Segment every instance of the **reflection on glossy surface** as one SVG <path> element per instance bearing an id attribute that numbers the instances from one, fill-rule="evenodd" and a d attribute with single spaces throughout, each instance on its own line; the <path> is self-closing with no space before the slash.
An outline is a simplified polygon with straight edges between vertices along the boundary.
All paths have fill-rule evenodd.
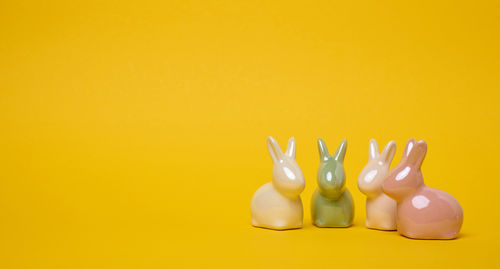
<path id="1" fill-rule="evenodd" d="M 412 203 L 413 207 L 414 207 L 418 209 L 423 209 L 427 207 L 429 205 L 430 201 L 426 196 L 422 195 L 418 195 L 412 198 Z"/>
<path id="2" fill-rule="evenodd" d="M 451 239 L 456 238 L 461 228 L 463 220 L 463 213 L 460 205 L 453 196 L 443 191 L 431 188 L 425 185 L 420 167 L 425 157 L 427 150 L 427 145 L 425 141 L 416 142 L 414 139 L 410 139 L 407 144 L 401 161 L 386 177 L 383 184 L 383 191 L 392 198 L 397 201 L 397 226 L 398 232 L 407 237 L 419 239 Z"/>
<path id="3" fill-rule="evenodd" d="M 378 145 L 375 139 L 371 139 L 369 143 L 369 159 L 367 164 L 363 169 L 358 179 L 358 189 L 367 196 L 366 205 L 366 220 L 365 225 L 369 228 L 383 230 L 396 230 L 396 202 L 382 192 L 382 184 L 385 177 L 389 171 L 389 167 L 396 150 L 396 145 L 394 141 L 390 141 L 380 155 Z"/>
<path id="4" fill-rule="evenodd" d="M 399 181 L 405 178 L 406 178 L 406 177 L 409 173 L 411 169 L 408 165 L 407 167 L 406 167 L 400 172 L 396 175 L 395 180 Z"/>
<path id="5" fill-rule="evenodd" d="M 364 182 L 369 183 L 373 181 L 378 173 L 379 172 L 375 169 L 376 170 L 372 170 L 367 173 L 364 177 L 361 178 L 363 178 Z"/>
<path id="6" fill-rule="evenodd" d="M 329 155 L 327 147 L 323 140 L 319 137 L 318 142 L 318 146 L 320 157 L 320 165 L 317 177 L 318 187 L 312 197 L 312 204 L 311 211 L 313 224 L 319 227 L 347 227 L 351 225 L 354 217 L 354 207 L 352 198 L 350 192 L 345 187 L 345 174 L 343 165 L 343 161 L 346 153 L 347 141 L 343 140 L 336 152 L 333 156 Z"/>
<path id="7" fill-rule="evenodd" d="M 279 230 L 301 228 L 303 221 L 303 208 L 300 196 L 300 193 L 304 190 L 305 186 L 304 178 L 301 170 L 295 160 L 296 152 L 296 143 L 293 137 L 289 140 L 286 152 L 283 152 L 274 138 L 270 137 L 267 140 L 268 149 L 274 164 L 272 175 L 272 181 L 264 185 L 255 192 L 251 202 L 251 210 L 252 226 Z"/>

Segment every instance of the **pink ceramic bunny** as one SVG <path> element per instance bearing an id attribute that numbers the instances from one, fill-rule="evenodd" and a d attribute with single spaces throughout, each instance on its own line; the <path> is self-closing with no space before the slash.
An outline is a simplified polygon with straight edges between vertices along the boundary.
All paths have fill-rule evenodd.
<path id="1" fill-rule="evenodd" d="M 358 189 L 367 196 L 366 205 L 366 220 L 365 224 L 368 228 L 384 230 L 396 230 L 396 201 L 386 195 L 382 191 L 382 185 L 386 176 L 389 172 L 389 168 L 396 150 L 396 143 L 391 140 L 380 154 L 378 145 L 375 139 L 371 139 L 369 143 L 369 160 L 367 164 L 363 169 L 358 179 Z"/>
<path id="2" fill-rule="evenodd" d="M 446 192 L 428 187 L 424 184 L 421 167 L 427 151 L 427 146 L 426 142 L 422 140 L 417 143 L 415 139 L 410 139 L 407 144 L 400 163 L 389 172 L 385 179 L 382 187 L 384 192 L 390 197 L 397 201 L 397 229 L 399 233 L 409 238 L 422 239 L 452 239 L 457 237 L 463 222 L 463 213 L 460 205 L 455 198 Z"/>

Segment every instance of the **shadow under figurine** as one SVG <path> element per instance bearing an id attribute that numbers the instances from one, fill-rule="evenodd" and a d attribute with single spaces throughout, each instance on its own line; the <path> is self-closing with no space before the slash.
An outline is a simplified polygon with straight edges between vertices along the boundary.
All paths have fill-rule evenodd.
<path id="1" fill-rule="evenodd" d="M 303 208 L 300 196 L 305 187 L 305 183 L 302 171 L 295 160 L 296 152 L 296 146 L 294 137 L 289 139 L 287 149 L 284 154 L 275 139 L 269 136 L 266 143 L 274 165 L 272 175 L 272 181 L 261 186 L 255 193 L 251 202 L 251 220 L 253 226 L 258 227 L 278 230 L 293 229 L 301 228 L 303 224 Z"/>
<path id="2" fill-rule="evenodd" d="M 312 223 L 318 227 L 347 227 L 353 224 L 354 212 L 354 206 L 351 194 L 345 186 L 345 173 L 343 165 L 344 158 L 346 153 L 347 141 L 344 139 L 333 156 L 329 155 L 326 145 L 322 139 L 318 137 L 318 147 L 321 162 L 318 171 L 317 177 L 318 187 L 315 191 L 312 197 L 311 205 Z"/>

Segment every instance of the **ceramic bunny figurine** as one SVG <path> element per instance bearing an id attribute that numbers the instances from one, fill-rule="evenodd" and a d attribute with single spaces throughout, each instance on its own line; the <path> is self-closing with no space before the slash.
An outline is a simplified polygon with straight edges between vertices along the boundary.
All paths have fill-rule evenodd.
<path id="1" fill-rule="evenodd" d="M 407 143 L 400 163 L 390 171 L 386 177 L 382 186 L 383 192 L 397 201 L 397 229 L 399 233 L 409 238 L 422 239 L 452 239 L 457 237 L 463 221 L 463 213 L 460 205 L 455 198 L 446 192 L 428 187 L 424 184 L 421 167 L 427 151 L 427 146 L 426 142 L 422 140 L 418 142 L 414 139 L 410 139 Z"/>
<path id="2" fill-rule="evenodd" d="M 345 188 L 345 173 L 343 165 L 344 158 L 346 153 L 347 141 L 344 139 L 333 156 L 329 155 L 327 147 L 323 140 L 319 137 L 318 142 L 318 147 L 321 162 L 318 171 L 317 177 L 318 187 L 315 191 L 312 197 L 312 204 L 311 211 L 313 224 L 319 227 L 347 227 L 351 225 L 354 217 L 354 204 L 349 190 Z"/>
<path id="3" fill-rule="evenodd" d="M 396 230 L 396 201 L 386 195 L 382 191 L 382 184 L 386 176 L 389 172 L 389 168 L 396 151 L 396 144 L 394 141 L 390 141 L 380 155 L 378 145 L 375 139 L 371 139 L 369 143 L 369 161 L 362 171 L 358 179 L 358 189 L 367 196 L 366 205 L 366 221 L 365 223 L 368 228 L 383 230 Z"/>
<path id="4" fill-rule="evenodd" d="M 303 223 L 303 208 L 300 196 L 305 187 L 304 177 L 302 172 L 295 160 L 296 152 L 296 143 L 293 137 L 289 139 L 287 149 L 284 154 L 274 138 L 268 137 L 267 142 L 267 146 L 274 165 L 272 175 L 272 181 L 264 185 L 257 190 L 254 195 L 251 202 L 251 209 L 252 225 L 258 227 L 280 230 L 300 228 Z"/>

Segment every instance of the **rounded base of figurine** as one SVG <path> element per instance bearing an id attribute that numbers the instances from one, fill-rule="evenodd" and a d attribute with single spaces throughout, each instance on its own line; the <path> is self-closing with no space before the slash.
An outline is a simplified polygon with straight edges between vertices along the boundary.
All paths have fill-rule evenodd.
<path id="1" fill-rule="evenodd" d="M 313 225 L 319 228 L 348 228 L 352 226 L 352 224 L 342 225 L 336 225 L 320 224 L 322 225 L 315 223 L 313 223 Z"/>
<path id="2" fill-rule="evenodd" d="M 429 236 L 421 235 L 417 235 L 405 234 L 401 233 L 399 234 L 406 238 L 416 240 L 453 240 L 458 238 L 458 233 L 454 233 L 446 235 L 437 235 Z"/>
<path id="3" fill-rule="evenodd" d="M 300 229 L 302 228 L 302 224 L 301 226 L 285 227 L 279 227 L 269 226 L 255 225 L 251 225 L 254 227 L 264 229 L 279 231 L 292 230 Z"/>
<path id="4" fill-rule="evenodd" d="M 257 228 L 261 228 L 275 230 L 281 231 L 282 230 L 291 230 L 298 229 L 302 228 L 303 224 L 304 223 L 299 223 L 295 225 L 288 225 L 279 223 L 283 225 L 275 225 L 261 224 L 256 221 L 253 218 L 252 221 L 252 226 Z"/>
<path id="5" fill-rule="evenodd" d="M 369 229 L 383 231 L 395 231 L 398 229 L 395 227 L 381 227 L 369 226 L 365 226 Z"/>

